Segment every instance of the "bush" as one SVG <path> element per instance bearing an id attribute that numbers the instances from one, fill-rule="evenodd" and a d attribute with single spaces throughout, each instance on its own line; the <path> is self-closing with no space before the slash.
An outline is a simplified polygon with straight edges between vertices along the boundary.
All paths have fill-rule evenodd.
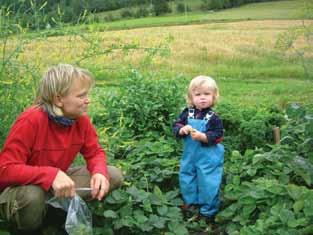
<path id="1" fill-rule="evenodd" d="M 130 76 L 122 81 L 120 85 L 120 89 L 109 93 L 106 98 L 102 98 L 101 102 L 107 111 L 100 116 L 96 115 L 94 118 L 95 124 L 111 126 L 113 128 L 119 125 L 122 117 L 125 126 L 133 135 L 134 138 L 142 138 L 149 132 L 157 132 L 162 136 L 171 134 L 170 130 L 172 123 L 175 119 L 178 112 L 179 105 L 183 99 L 184 95 L 179 92 L 179 82 L 172 80 L 153 79 L 145 78 L 135 70 Z"/>
<path id="2" fill-rule="evenodd" d="M 124 9 L 121 14 L 121 17 L 124 18 L 129 18 L 133 17 L 133 12 L 132 11 L 128 9 Z"/>
<path id="3" fill-rule="evenodd" d="M 285 121 L 284 117 L 282 112 L 275 108 L 271 108 L 250 107 L 246 107 L 243 109 L 233 104 L 229 103 L 220 103 L 216 109 L 221 118 L 222 119 L 225 131 L 224 143 L 226 147 L 228 153 L 235 149 L 245 152 L 248 149 L 252 149 L 263 146 L 269 143 L 273 143 L 273 127 L 279 127 L 283 125 Z"/>
<path id="4" fill-rule="evenodd" d="M 313 113 L 304 115 L 303 109 L 295 106 L 286 110 L 287 121 L 283 128 L 281 145 L 273 145 L 269 151 L 264 151 L 264 149 L 248 150 L 243 154 L 238 151 L 233 151 L 225 163 L 225 181 L 223 210 L 218 214 L 217 219 L 225 231 L 229 234 L 311 234 L 313 227 L 311 222 L 313 219 L 312 207 L 313 165 L 312 161 L 313 151 L 312 145 L 305 144 L 312 143 L 313 123 L 313 118 L 309 118 Z"/>
<path id="5" fill-rule="evenodd" d="M 192 11 L 191 10 L 189 6 L 184 4 L 184 3 L 179 2 L 178 4 L 177 2 L 176 8 L 177 12 L 183 13 L 187 11 L 188 12 Z"/>
<path id="6" fill-rule="evenodd" d="M 117 17 L 116 18 L 113 14 L 109 13 L 110 14 L 106 14 L 104 17 L 104 20 L 107 22 L 111 22 L 117 20 L 118 20 Z"/>
<path id="7" fill-rule="evenodd" d="M 167 0 L 154 0 L 152 1 L 153 3 L 153 8 L 156 16 L 162 15 L 168 13 L 172 12 L 171 11 L 171 8 L 170 8 Z"/>
<path id="8" fill-rule="evenodd" d="M 135 13 L 135 17 L 137 18 L 146 17 L 149 15 L 149 11 L 146 7 L 142 6 L 140 6 Z"/>
<path id="9" fill-rule="evenodd" d="M 92 204 L 95 217 L 94 223 L 99 234 L 147 234 L 162 234 L 167 231 L 177 234 L 188 235 L 187 227 L 190 226 L 183 220 L 182 215 L 178 207 L 182 202 L 179 195 L 178 186 L 178 163 L 180 154 L 178 150 L 179 146 L 174 139 L 171 130 L 171 126 L 178 112 L 179 106 L 184 96 L 179 92 L 179 81 L 145 77 L 134 70 L 128 77 L 122 80 L 118 89 L 104 94 L 100 97 L 101 107 L 98 111 L 92 115 L 93 120 L 105 141 L 108 142 L 109 156 L 122 164 L 125 177 L 125 186 L 121 189 L 115 191 L 107 197 L 104 203 L 96 203 Z M 180 233 L 174 233 L 177 229 Z"/>

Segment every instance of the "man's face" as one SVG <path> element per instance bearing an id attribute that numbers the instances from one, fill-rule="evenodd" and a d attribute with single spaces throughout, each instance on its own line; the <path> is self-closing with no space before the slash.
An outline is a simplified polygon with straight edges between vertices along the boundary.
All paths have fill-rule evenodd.
<path id="1" fill-rule="evenodd" d="M 78 79 L 75 79 L 73 83 L 69 90 L 69 92 L 66 96 L 60 97 L 58 97 L 59 102 L 58 103 L 58 107 L 60 107 L 63 112 L 64 116 L 71 119 L 75 119 L 81 116 L 87 112 L 87 109 L 90 102 L 88 95 L 89 89 L 87 85 L 82 81 Z"/>

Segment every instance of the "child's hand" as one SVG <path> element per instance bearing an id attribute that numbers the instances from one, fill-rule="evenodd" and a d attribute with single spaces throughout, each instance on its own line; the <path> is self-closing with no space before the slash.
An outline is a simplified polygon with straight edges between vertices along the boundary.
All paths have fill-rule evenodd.
<path id="1" fill-rule="evenodd" d="M 188 135 L 193 129 L 190 125 L 186 125 L 180 129 L 179 134 L 180 135 Z"/>
<path id="2" fill-rule="evenodd" d="M 201 132 L 196 130 L 197 129 L 192 129 L 192 131 L 190 133 L 192 139 L 195 140 L 203 142 L 207 142 L 207 138 L 205 134 Z"/>

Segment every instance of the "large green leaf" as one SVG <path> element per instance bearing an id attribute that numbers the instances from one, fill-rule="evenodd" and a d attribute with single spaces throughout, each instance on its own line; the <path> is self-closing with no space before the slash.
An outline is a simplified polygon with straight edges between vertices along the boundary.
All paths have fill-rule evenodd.
<path id="1" fill-rule="evenodd" d="M 294 104 L 289 105 L 286 110 L 286 115 L 287 113 L 288 118 L 293 119 L 302 119 L 305 115 L 305 109 L 301 106 L 298 104 L 294 103 Z"/>
<path id="2" fill-rule="evenodd" d="M 173 221 L 168 224 L 168 226 L 169 230 L 175 234 L 176 235 L 189 235 L 189 233 L 185 226 L 184 225 L 174 221 Z"/>
<path id="3" fill-rule="evenodd" d="M 304 200 L 304 207 L 303 211 L 305 215 L 305 216 L 309 217 L 313 217 L 313 192 L 312 190 L 306 194 Z"/>
<path id="4" fill-rule="evenodd" d="M 294 214 L 291 210 L 284 208 L 282 209 L 281 210 L 279 216 L 279 217 L 284 224 L 286 225 L 290 222 L 289 221 L 295 220 L 295 218 Z"/>
<path id="5" fill-rule="evenodd" d="M 149 219 L 149 223 L 155 227 L 159 229 L 163 229 L 165 227 L 166 219 L 165 221 L 164 217 L 160 217 L 156 215 L 150 215 Z"/>
<path id="6" fill-rule="evenodd" d="M 115 211 L 109 210 L 107 210 L 103 212 L 103 216 L 107 218 L 113 218 L 113 219 L 118 217 L 117 213 Z"/>
<path id="7" fill-rule="evenodd" d="M 288 227 L 294 228 L 301 227 L 306 227 L 304 226 L 308 225 L 308 219 L 304 218 L 297 219 L 293 218 L 291 219 L 289 219 L 288 223 Z"/>
<path id="8" fill-rule="evenodd" d="M 305 118 L 307 122 L 305 126 L 305 135 L 310 138 L 312 138 L 313 134 L 313 115 L 306 115 Z"/>

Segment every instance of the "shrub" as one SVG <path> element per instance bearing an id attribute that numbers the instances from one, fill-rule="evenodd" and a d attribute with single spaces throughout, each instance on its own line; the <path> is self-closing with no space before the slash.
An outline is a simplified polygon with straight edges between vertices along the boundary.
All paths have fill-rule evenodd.
<path id="1" fill-rule="evenodd" d="M 181 2 L 179 2 L 178 4 L 177 2 L 176 8 L 177 12 L 178 12 L 182 13 L 188 11 L 186 12 L 190 12 L 191 10 L 189 6 Z"/>
<path id="2" fill-rule="evenodd" d="M 149 11 L 146 7 L 142 6 L 141 6 L 136 10 L 135 15 L 136 18 L 145 17 L 149 15 Z"/>
<path id="3" fill-rule="evenodd" d="M 132 11 L 128 9 L 124 9 L 121 14 L 121 17 L 124 18 L 129 18 L 133 17 L 133 12 Z"/>

